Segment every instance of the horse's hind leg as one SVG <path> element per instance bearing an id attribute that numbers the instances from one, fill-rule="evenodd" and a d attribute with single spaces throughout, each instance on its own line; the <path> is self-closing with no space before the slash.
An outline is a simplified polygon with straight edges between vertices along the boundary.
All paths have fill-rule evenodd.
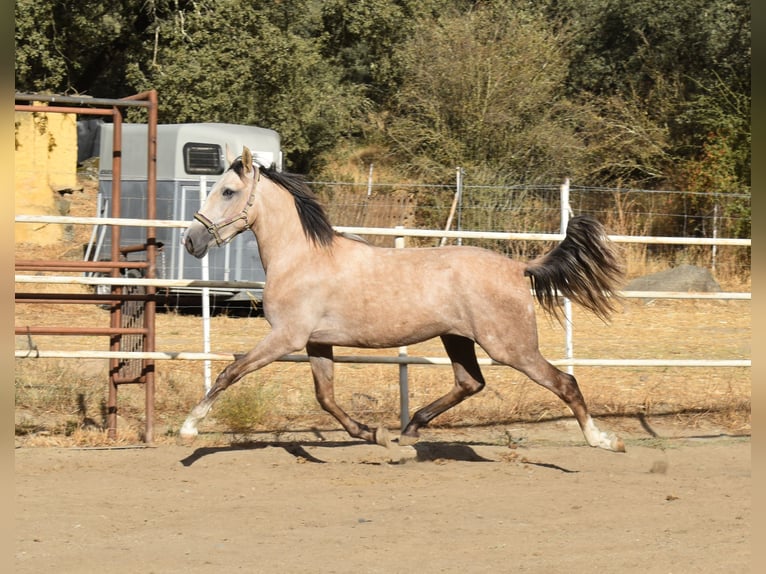
<path id="1" fill-rule="evenodd" d="M 485 381 L 479 367 L 475 352 L 475 345 L 472 340 L 464 337 L 444 334 L 441 338 L 448 355 L 452 363 L 455 376 L 455 383 L 452 389 L 447 394 L 417 411 L 402 432 L 399 441 L 400 445 L 410 445 L 416 443 L 419 437 L 419 429 L 427 424 L 437 416 L 458 404 L 470 396 L 484 389 Z"/>
<path id="2" fill-rule="evenodd" d="M 579 424 L 589 445 L 623 453 L 625 449 L 623 441 L 614 434 L 603 432 L 598 429 L 589 413 L 586 404 L 575 377 L 558 369 L 546 360 L 537 352 L 531 360 L 511 363 L 494 358 L 523 372 L 534 381 L 553 392 L 570 408 Z"/>
<path id="3" fill-rule="evenodd" d="M 352 437 L 358 438 L 385 446 L 389 444 L 387 433 L 385 426 L 373 429 L 352 419 L 335 401 L 333 377 L 334 372 L 333 353 L 332 346 L 308 343 L 306 347 L 312 372 L 317 400 L 321 407 L 335 418 Z"/>

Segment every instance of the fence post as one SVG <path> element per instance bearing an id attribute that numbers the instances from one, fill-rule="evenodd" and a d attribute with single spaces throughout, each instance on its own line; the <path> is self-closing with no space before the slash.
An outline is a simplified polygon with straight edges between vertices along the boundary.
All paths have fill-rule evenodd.
<path id="1" fill-rule="evenodd" d="M 462 177 L 463 171 L 461 167 L 456 167 L 456 190 L 447 220 L 445 227 L 445 231 L 449 231 L 451 228 L 453 219 L 459 206 L 462 211 L 462 197 L 461 199 L 462 191 Z M 440 241 L 439 246 L 443 246 L 446 245 L 448 239 L 445 235 Z M 458 237 L 458 245 L 462 244 L 462 238 Z M 458 223 L 458 230 L 460 230 L 460 219 Z M 458 211 L 458 217 L 460 218 L 460 214 Z"/>
<path id="2" fill-rule="evenodd" d="M 718 235 L 718 230 L 719 208 L 718 202 L 714 203 L 713 220 L 713 228 L 712 235 L 713 239 L 717 239 Z M 711 264 L 711 270 L 714 275 L 716 271 L 717 245 L 715 243 L 712 245 Z"/>
<path id="3" fill-rule="evenodd" d="M 400 402 L 400 420 L 401 430 L 404 430 L 410 420 L 409 413 L 408 371 L 408 367 L 407 363 L 399 363 L 399 380 Z M 395 248 L 405 248 L 405 236 L 396 236 L 394 242 Z M 406 357 L 408 353 L 406 346 L 401 346 L 398 351 L 399 357 Z M 403 226 L 396 226 L 396 229 L 403 229 Z"/>
<path id="4" fill-rule="evenodd" d="M 373 163 L 371 162 L 369 166 L 368 180 L 367 187 L 367 198 L 369 199 L 371 196 L 372 191 L 373 173 Z"/>
<path id="5" fill-rule="evenodd" d="M 573 334 L 572 311 L 571 301 L 565 297 L 564 300 L 564 316 L 565 338 L 565 355 L 566 359 L 573 359 Z M 561 206 L 560 227 L 560 232 L 565 235 L 567 228 L 569 219 L 571 215 L 571 209 L 569 199 L 569 178 L 566 177 L 560 188 L 560 202 Z M 566 365 L 566 370 L 571 376 L 574 372 L 574 365 Z"/>
<path id="6" fill-rule="evenodd" d="M 202 299 L 203 348 L 205 353 L 209 353 L 211 348 L 210 339 L 210 289 L 203 286 L 201 295 Z M 211 389 L 211 360 L 204 360 L 204 387 L 206 393 Z M 200 179 L 199 193 L 200 209 L 202 208 L 206 199 L 207 191 L 206 192 L 207 185 L 206 176 L 202 175 Z M 208 253 L 201 259 L 201 277 L 203 281 L 209 281 L 209 262 Z"/>

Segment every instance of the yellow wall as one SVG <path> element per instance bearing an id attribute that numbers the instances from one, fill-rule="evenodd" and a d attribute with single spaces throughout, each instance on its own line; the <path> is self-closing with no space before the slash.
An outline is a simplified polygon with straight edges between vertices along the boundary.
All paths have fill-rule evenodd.
<path id="1" fill-rule="evenodd" d="M 15 112 L 15 119 L 15 213 L 27 215 L 61 215 L 59 207 L 60 190 L 77 189 L 77 134 L 75 114 L 29 112 Z M 39 244 L 50 244 L 63 240 L 65 227 L 61 224 L 15 223 L 15 242 L 31 242 Z"/>

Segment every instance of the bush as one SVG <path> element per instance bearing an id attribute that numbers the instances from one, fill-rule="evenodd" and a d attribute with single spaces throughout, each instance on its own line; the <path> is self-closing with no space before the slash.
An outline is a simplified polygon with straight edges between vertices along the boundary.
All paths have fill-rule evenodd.
<path id="1" fill-rule="evenodd" d="M 233 433 L 243 433 L 253 431 L 268 421 L 270 412 L 274 402 L 273 391 L 267 391 L 262 385 L 256 386 L 239 386 L 228 389 L 221 397 L 213 413 L 220 426 Z"/>

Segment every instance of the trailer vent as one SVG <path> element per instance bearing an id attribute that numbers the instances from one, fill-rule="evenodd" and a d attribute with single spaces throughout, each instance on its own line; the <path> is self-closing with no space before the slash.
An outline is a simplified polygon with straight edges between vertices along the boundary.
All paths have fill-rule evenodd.
<path id="1" fill-rule="evenodd" d="M 186 172 L 190 174 L 197 174 L 218 175 L 223 173 L 224 169 L 223 156 L 221 146 L 216 144 L 194 143 L 185 143 L 183 150 L 184 165 Z"/>

